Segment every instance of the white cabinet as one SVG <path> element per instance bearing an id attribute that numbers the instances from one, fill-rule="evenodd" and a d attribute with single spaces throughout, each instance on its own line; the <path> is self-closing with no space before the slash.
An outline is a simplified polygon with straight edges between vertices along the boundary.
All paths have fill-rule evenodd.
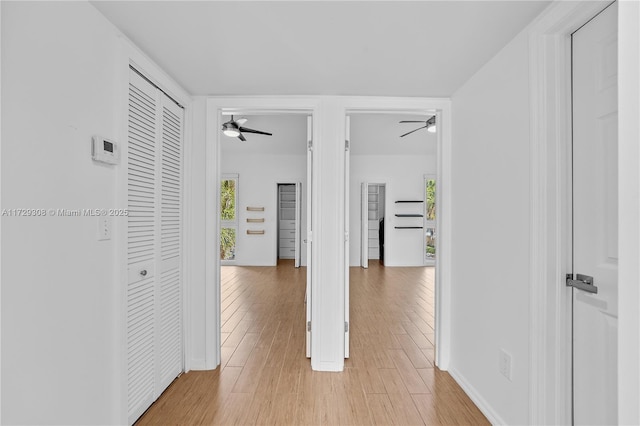
<path id="1" fill-rule="evenodd" d="M 296 227 L 296 209 L 298 201 L 296 195 L 296 184 L 280 184 L 278 187 L 278 203 L 279 229 L 278 258 L 283 259 L 294 259 L 296 254 L 295 249 Z"/>

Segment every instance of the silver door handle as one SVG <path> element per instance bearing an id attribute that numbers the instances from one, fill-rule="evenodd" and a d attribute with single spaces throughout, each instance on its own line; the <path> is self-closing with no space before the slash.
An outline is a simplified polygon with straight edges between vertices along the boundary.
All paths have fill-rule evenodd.
<path id="1" fill-rule="evenodd" d="M 596 294 L 598 293 L 598 288 L 592 283 L 594 282 L 593 277 L 585 275 L 579 274 L 576 275 L 576 279 L 573 279 L 573 274 L 567 274 L 566 281 L 566 285 L 572 287 L 577 288 L 586 292 Z"/>

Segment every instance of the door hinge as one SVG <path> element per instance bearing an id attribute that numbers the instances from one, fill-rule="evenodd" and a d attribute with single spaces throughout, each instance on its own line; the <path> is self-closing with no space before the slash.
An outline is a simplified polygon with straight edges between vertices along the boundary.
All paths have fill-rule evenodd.
<path id="1" fill-rule="evenodd" d="M 311 332 L 311 321 L 308 321 L 307 324 L 307 331 L 310 332 Z"/>
<path id="2" fill-rule="evenodd" d="M 345 321 L 344 325 L 344 329 L 345 333 L 349 332 L 349 322 Z"/>
<path id="3" fill-rule="evenodd" d="M 311 150 L 309 151 L 313 150 L 313 142 L 314 141 L 310 140 L 308 142 L 308 150 Z"/>
<path id="4" fill-rule="evenodd" d="M 348 242 L 349 240 L 349 231 L 345 231 L 345 242 Z"/>
<path id="5" fill-rule="evenodd" d="M 350 145 L 350 144 L 349 140 L 345 140 L 345 151 L 349 151 Z"/>

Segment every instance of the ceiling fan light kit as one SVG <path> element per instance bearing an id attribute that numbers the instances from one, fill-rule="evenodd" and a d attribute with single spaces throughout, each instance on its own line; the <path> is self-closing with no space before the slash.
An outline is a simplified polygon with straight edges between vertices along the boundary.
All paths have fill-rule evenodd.
<path id="1" fill-rule="evenodd" d="M 235 120 L 233 114 L 230 121 L 224 122 L 221 129 L 224 134 L 229 137 L 236 137 L 242 141 L 247 141 L 243 135 L 243 131 L 245 133 L 251 133 L 272 136 L 272 134 L 267 132 L 257 130 L 248 128 L 241 126 L 248 120 L 244 118 Z"/>
<path id="2" fill-rule="evenodd" d="M 424 121 L 418 120 L 404 120 L 399 122 L 402 123 L 424 123 L 424 126 L 418 128 L 404 134 L 399 137 L 404 137 L 421 129 L 426 128 L 428 132 L 433 133 L 437 132 L 436 123 L 436 116 L 431 116 L 428 120 Z"/>

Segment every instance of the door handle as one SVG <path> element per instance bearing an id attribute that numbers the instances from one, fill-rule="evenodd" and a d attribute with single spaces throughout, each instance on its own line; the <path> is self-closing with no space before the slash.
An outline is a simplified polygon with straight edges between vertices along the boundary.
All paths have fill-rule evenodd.
<path id="1" fill-rule="evenodd" d="M 592 283 L 594 282 L 593 277 L 585 275 L 579 274 L 576 275 L 576 279 L 573 279 L 573 274 L 567 274 L 566 279 L 566 285 L 572 287 L 594 294 L 598 294 L 598 288 Z"/>

